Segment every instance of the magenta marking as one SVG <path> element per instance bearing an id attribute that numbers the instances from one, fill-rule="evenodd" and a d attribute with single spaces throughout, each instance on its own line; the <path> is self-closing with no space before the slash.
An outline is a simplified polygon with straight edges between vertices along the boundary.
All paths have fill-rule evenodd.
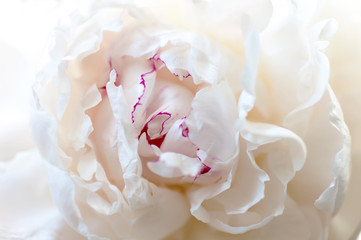
<path id="1" fill-rule="evenodd" d="M 182 136 L 188 138 L 189 138 L 189 128 L 187 126 L 183 125 L 183 122 L 180 126 L 182 129 Z"/>
<path id="2" fill-rule="evenodd" d="M 157 68 L 156 63 L 157 61 L 161 61 L 165 66 L 166 64 L 160 57 L 158 52 L 156 55 L 149 59 L 150 60 L 152 61 L 152 70 L 143 74 L 141 74 L 141 79 L 140 84 L 143 85 L 143 90 L 142 94 L 138 97 L 138 99 L 136 103 L 133 107 L 133 110 L 131 114 L 132 123 L 136 122 L 135 121 L 134 118 L 134 114 L 136 110 L 136 108 L 140 105 L 142 105 L 141 100 L 143 97 L 145 93 L 146 85 L 144 77 L 155 72 L 156 72 Z M 191 74 L 189 73 L 185 76 L 183 76 L 183 78 L 187 78 L 191 76 Z M 173 74 L 179 78 L 179 75 L 175 73 L 173 73 Z M 112 65 L 111 60 L 109 60 L 110 67 Z"/>
<path id="3" fill-rule="evenodd" d="M 211 169 L 210 167 L 202 163 L 203 165 L 203 166 L 199 174 L 204 174 L 208 173 Z"/>
<path id="4" fill-rule="evenodd" d="M 185 117 L 184 116 L 183 121 L 180 125 L 180 128 L 182 128 L 182 136 L 188 138 L 188 139 L 191 143 L 193 145 L 197 148 L 196 151 L 199 151 L 200 149 L 197 145 L 190 140 L 189 135 L 189 129 L 186 125 L 185 121 L 187 117 Z M 195 176 L 193 183 L 195 182 L 195 181 L 200 175 L 208 173 L 211 169 L 211 167 L 207 166 L 201 158 L 197 155 L 198 160 L 202 163 L 203 166 L 199 173 Z"/>
<path id="5" fill-rule="evenodd" d="M 193 181 L 192 184 L 194 184 L 196 180 L 200 177 L 200 175 L 208 173 L 211 169 L 212 168 L 208 166 L 203 163 L 202 162 L 203 166 L 199 173 L 195 176 Z"/>
<path id="6" fill-rule="evenodd" d="M 164 62 L 165 61 L 161 59 L 159 54 L 157 54 L 152 58 L 155 59 L 157 61 L 161 61 L 164 65 L 168 65 Z M 187 78 L 191 76 L 191 75 L 188 71 L 188 73 L 185 77 L 184 75 L 181 77 L 186 78 Z M 179 75 L 175 73 L 172 74 L 176 76 L 179 78 Z"/>
<path id="7" fill-rule="evenodd" d="M 118 87 L 120 85 L 120 81 L 118 77 L 118 73 L 116 69 L 115 68 L 111 68 L 111 70 L 110 70 L 108 75 L 111 75 L 110 74 L 110 73 L 113 69 L 116 73 L 116 78 L 114 82 L 114 85 Z M 98 88 L 99 91 L 102 97 L 105 97 L 107 95 L 106 86 L 106 85 L 103 86 Z M 110 76 L 109 76 L 107 82 L 109 82 Z M 109 63 L 111 67 L 111 60 Z"/>
<path id="8" fill-rule="evenodd" d="M 119 75 L 117 69 L 114 67 L 113 67 L 111 58 L 110 57 L 108 62 L 109 66 L 109 70 L 110 68 L 109 74 L 113 69 L 116 73 L 116 80 L 114 81 L 114 85 L 118 87 L 120 86 L 120 79 L 118 77 Z"/>
<path id="9" fill-rule="evenodd" d="M 106 86 L 104 86 L 97 89 L 99 90 L 99 91 L 102 98 L 103 98 L 107 95 Z"/>
<path id="10" fill-rule="evenodd" d="M 191 76 L 191 75 L 189 72 L 186 76 L 182 75 L 182 78 L 187 78 Z M 179 75 L 175 73 L 172 74 L 179 78 Z"/>
<path id="11" fill-rule="evenodd" d="M 171 118 L 171 114 L 166 112 L 160 112 L 155 115 L 145 124 L 138 137 L 138 140 L 143 133 L 147 134 L 146 135 L 146 138 L 148 142 L 148 144 L 158 146 L 156 147 L 160 148 L 166 136 L 166 134 L 161 135 L 164 129 L 165 122 L 169 120 Z M 159 134 L 160 136 L 160 137 L 152 139 L 150 137 L 148 133 L 148 124 L 158 116 L 161 115 L 166 115 L 169 117 L 163 121 L 161 127 L 162 125 L 162 128 Z"/>
<path id="12" fill-rule="evenodd" d="M 146 134 L 146 138 L 148 142 L 149 145 L 154 145 L 158 147 L 159 148 L 160 148 L 166 136 L 166 134 L 160 136 L 160 137 L 153 139 L 151 139 L 147 132 L 148 130 L 148 125 L 146 125 L 142 130 L 141 135 L 140 133 L 139 137 L 144 133 Z"/>
<path id="13" fill-rule="evenodd" d="M 152 63 L 152 70 L 141 75 L 141 79 L 140 84 L 143 85 L 143 90 L 142 94 L 138 97 L 138 99 L 137 103 L 133 106 L 133 110 L 131 114 L 132 118 L 132 123 L 134 123 L 134 113 L 137 107 L 138 106 L 142 104 L 140 102 L 141 100 L 144 95 L 146 87 L 145 81 L 144 77 L 147 75 L 154 73 L 156 71 L 156 67 L 154 61 Z"/>
<path id="14" fill-rule="evenodd" d="M 160 61 L 165 65 L 166 65 L 164 61 L 161 59 L 159 54 L 157 54 L 153 56 L 155 57 L 151 58 L 156 61 Z"/>
<path id="15" fill-rule="evenodd" d="M 164 129 L 164 125 L 166 121 L 167 121 L 171 118 L 171 114 L 169 113 L 165 113 L 162 112 L 158 114 L 163 114 L 168 115 L 168 118 L 167 119 L 163 121 L 162 126 L 162 130 L 161 128 L 160 135 L 161 135 Z"/>

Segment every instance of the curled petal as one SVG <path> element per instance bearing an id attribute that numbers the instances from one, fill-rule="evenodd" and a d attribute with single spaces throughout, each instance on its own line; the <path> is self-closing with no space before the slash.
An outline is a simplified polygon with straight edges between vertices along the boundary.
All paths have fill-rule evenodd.
<path id="1" fill-rule="evenodd" d="M 218 85 L 198 91 L 192 103 L 192 110 L 190 114 L 186 119 L 186 123 L 189 129 L 189 139 L 210 157 L 203 162 L 210 167 L 217 161 L 227 161 L 233 155 L 236 150 L 235 140 L 236 132 L 236 121 L 237 117 L 235 112 L 236 104 L 234 97 L 232 96 L 230 88 L 226 84 L 222 83 Z"/>
<path id="2" fill-rule="evenodd" d="M 333 109 L 330 114 L 330 121 L 333 126 L 338 130 L 340 135 L 342 135 L 342 145 L 339 150 L 335 155 L 334 162 L 334 176 L 333 180 L 330 185 L 321 195 L 316 201 L 315 204 L 319 209 L 326 211 L 331 211 L 333 215 L 337 213 L 340 208 L 344 196 L 346 192 L 347 186 L 348 181 L 350 176 L 350 138 L 349 131 L 343 119 L 343 115 L 341 109 L 335 96 L 331 89 L 329 88 L 329 93 L 330 99 L 333 104 Z"/>
<path id="3" fill-rule="evenodd" d="M 201 170 L 203 165 L 198 158 L 191 158 L 181 154 L 166 152 L 167 153 L 162 153 L 159 157 L 158 161 L 154 162 L 149 162 L 148 165 L 151 170 L 160 176 L 168 178 L 185 176 L 196 177 Z"/>
<path id="4" fill-rule="evenodd" d="M 288 182 L 293 178 L 297 171 L 301 169 L 305 161 L 306 151 L 302 140 L 290 131 L 276 126 L 258 123 L 246 122 L 245 130 L 240 133 L 245 142 L 239 142 L 246 145 L 246 149 L 241 152 L 245 152 L 249 155 L 245 156 L 241 154 L 236 158 L 238 162 L 238 168 L 247 167 L 246 172 L 253 171 L 255 174 L 252 182 L 248 182 L 252 187 L 245 185 L 238 181 L 247 181 L 237 174 L 244 169 L 231 171 L 232 182 L 237 182 L 215 195 L 210 200 L 208 196 L 196 201 L 197 205 L 192 205 L 191 211 L 196 218 L 208 223 L 216 229 L 230 233 L 239 234 L 264 225 L 283 212 Z M 239 194 L 244 197 L 241 202 L 231 201 L 228 197 Z M 288 149 L 283 153 L 278 149 Z M 226 211 L 219 211 L 219 209 L 225 209 Z M 195 190 L 194 194 L 200 195 Z M 247 158 L 250 163 L 245 162 Z"/>
<path id="5" fill-rule="evenodd" d="M 204 223 L 195 219 L 191 219 L 181 230 L 177 231 L 165 239 L 166 240 L 186 239 L 195 240 L 216 240 L 221 239 L 240 240 L 238 239 L 247 240 L 259 239 L 262 240 L 273 240 L 286 239 L 309 240 L 320 239 L 319 236 L 311 236 L 311 229 L 314 227 L 318 228 L 317 216 L 310 214 L 306 214 L 304 210 L 299 206 L 289 197 L 287 197 L 285 203 L 285 209 L 282 215 L 276 217 L 269 223 L 262 228 L 253 230 L 242 234 L 232 234 L 215 229 Z"/>

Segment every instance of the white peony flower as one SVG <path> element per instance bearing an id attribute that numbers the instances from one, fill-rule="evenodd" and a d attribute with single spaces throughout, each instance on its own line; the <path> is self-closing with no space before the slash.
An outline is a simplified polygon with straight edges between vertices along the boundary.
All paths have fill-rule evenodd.
<path id="1" fill-rule="evenodd" d="M 298 1 L 219 1 L 137 1 L 92 1 L 59 24 L 55 32 L 50 62 L 41 73 L 34 89 L 37 110 L 32 119 L 33 134 L 42 155 L 47 161 L 47 170 L 50 188 L 55 204 L 70 226 L 88 239 L 326 239 L 331 216 L 340 208 L 349 175 L 349 135 L 339 106 L 328 84 L 329 63 L 322 51 L 337 27 L 334 21 L 328 20 L 312 25 L 310 14 L 305 9 L 316 11 L 318 4 Z"/>

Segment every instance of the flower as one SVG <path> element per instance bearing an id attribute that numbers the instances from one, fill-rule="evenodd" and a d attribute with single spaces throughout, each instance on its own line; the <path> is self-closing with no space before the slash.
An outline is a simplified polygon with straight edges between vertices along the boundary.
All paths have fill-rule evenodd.
<path id="1" fill-rule="evenodd" d="M 50 189 L 56 205 L 70 226 L 88 239 L 157 239 L 166 238 L 201 239 L 242 237 L 246 239 L 326 239 L 329 222 L 341 205 L 348 179 L 349 135 L 339 106 L 328 83 L 329 63 L 322 51 L 326 46 L 326 39 L 333 34 L 338 25 L 332 19 L 311 25 L 309 13 L 317 10 L 317 4 L 306 6 L 313 11 L 304 12 L 304 3 L 289 1 L 217 1 L 119 1 L 93 1 L 60 23 L 55 32 L 50 62 L 39 75 L 39 81 L 34 87 L 36 107 L 32 122 L 33 134 L 42 155 L 46 160 Z"/>

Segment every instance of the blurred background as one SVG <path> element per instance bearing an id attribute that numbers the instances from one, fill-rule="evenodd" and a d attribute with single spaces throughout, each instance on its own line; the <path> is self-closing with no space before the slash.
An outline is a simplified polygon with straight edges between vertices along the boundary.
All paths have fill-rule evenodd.
<path id="1" fill-rule="evenodd" d="M 13 158 L 16 152 L 33 148 L 34 146 L 31 140 L 28 124 L 30 114 L 31 98 L 31 86 L 35 79 L 36 73 L 41 66 L 40 60 L 47 50 L 47 43 L 49 40 L 49 34 L 62 10 L 66 10 L 61 7 L 60 2 L 51 0 L 31 1 L 13 0 L 11 1 L 0 1 L 0 90 L 0 146 L 1 160 L 7 160 Z"/>

